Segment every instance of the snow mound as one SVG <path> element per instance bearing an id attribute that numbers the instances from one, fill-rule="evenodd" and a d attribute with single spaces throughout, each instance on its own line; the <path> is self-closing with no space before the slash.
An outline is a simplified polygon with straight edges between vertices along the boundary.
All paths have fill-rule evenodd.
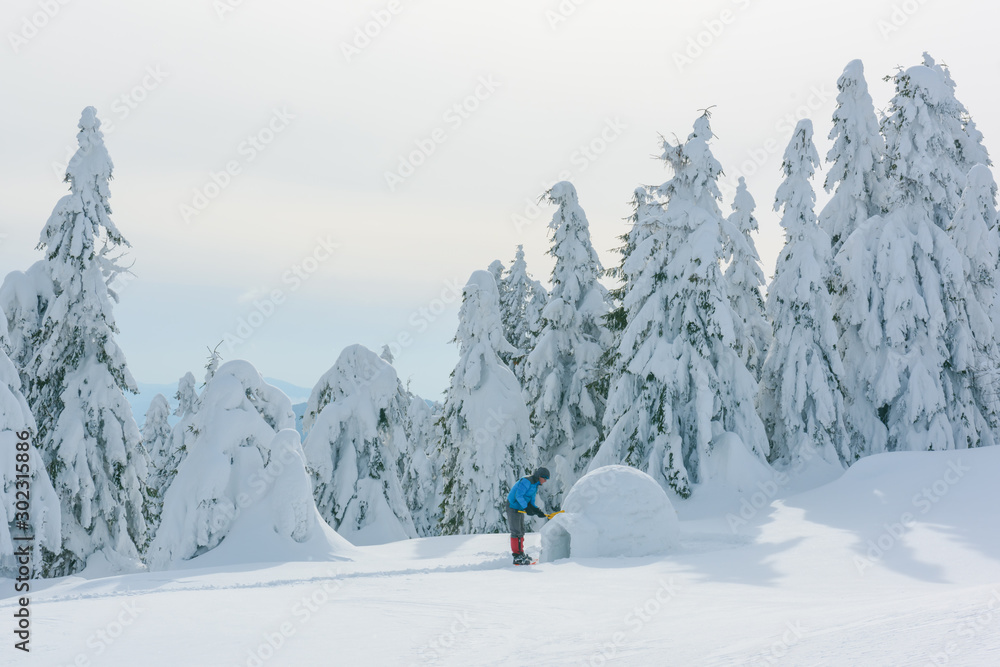
<path id="1" fill-rule="evenodd" d="M 679 543 L 679 525 L 676 513 L 666 493 L 654 479 L 645 473 L 627 466 L 613 465 L 595 469 L 583 477 L 572 487 L 563 504 L 564 511 L 546 524 L 541 533 L 542 550 L 540 561 L 547 562 L 570 557 L 638 557 L 664 553 Z"/>
<path id="2" fill-rule="evenodd" d="M 237 359 L 219 367 L 202 392 L 198 412 L 193 415 L 188 450 L 164 496 L 162 519 L 147 556 L 152 570 L 172 569 L 194 559 L 213 565 L 301 560 L 324 560 L 353 549 L 349 542 L 326 525 L 316 509 L 304 453 L 294 423 L 290 401 L 277 389 L 267 384 L 251 364 Z"/>
<path id="3" fill-rule="evenodd" d="M 710 486 L 730 488 L 740 492 L 755 488 L 758 483 L 770 481 L 773 477 L 774 471 L 753 454 L 737 434 L 722 430 L 715 424 L 715 433 L 710 450 L 702 462 L 702 475 L 701 484 Z"/>

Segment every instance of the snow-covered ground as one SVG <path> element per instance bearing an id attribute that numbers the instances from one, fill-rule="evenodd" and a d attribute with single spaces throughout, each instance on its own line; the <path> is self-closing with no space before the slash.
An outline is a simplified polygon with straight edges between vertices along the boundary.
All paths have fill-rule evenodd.
<path id="1" fill-rule="evenodd" d="M 345 550 L 339 561 L 207 567 L 88 580 L 77 577 L 36 583 L 32 599 L 32 653 L 16 663 L 39 665 L 247 666 L 276 665 L 851 665 L 1000 665 L 1000 535 L 998 531 L 1000 448 L 957 452 L 892 454 L 865 458 L 833 483 L 791 495 L 792 483 L 763 484 L 723 504 L 678 503 L 682 546 L 665 556 L 630 559 L 576 559 L 519 568 L 510 565 L 506 536 L 439 537 Z M 0 616 L 10 623 L 13 598 L 0 602 Z M 538 554 L 538 534 L 528 535 L 528 551 Z M 12 665 L 10 640 L 0 662 Z"/>

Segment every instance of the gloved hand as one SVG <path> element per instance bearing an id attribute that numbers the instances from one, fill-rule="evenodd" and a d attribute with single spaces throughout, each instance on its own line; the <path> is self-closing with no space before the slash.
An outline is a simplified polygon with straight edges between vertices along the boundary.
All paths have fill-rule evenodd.
<path id="1" fill-rule="evenodd" d="M 529 504 L 526 509 L 526 513 L 535 516 L 543 518 L 546 516 L 544 512 L 537 507 L 532 504 Z"/>

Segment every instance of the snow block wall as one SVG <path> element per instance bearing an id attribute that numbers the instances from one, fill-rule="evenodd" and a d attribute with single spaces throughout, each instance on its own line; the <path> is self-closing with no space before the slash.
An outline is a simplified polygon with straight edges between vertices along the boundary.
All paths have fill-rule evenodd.
<path id="1" fill-rule="evenodd" d="M 640 557 L 666 552 L 679 543 L 679 525 L 676 513 L 665 491 L 650 475 L 629 466 L 613 465 L 593 470 L 578 481 L 566 497 L 563 507 L 564 512 L 547 523 L 541 532 L 542 546 L 540 561 L 547 562 L 570 557 Z"/>

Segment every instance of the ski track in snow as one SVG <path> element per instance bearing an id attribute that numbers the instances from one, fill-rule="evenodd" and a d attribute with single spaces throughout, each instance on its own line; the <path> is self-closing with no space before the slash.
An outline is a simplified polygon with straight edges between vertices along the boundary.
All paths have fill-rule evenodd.
<path id="1" fill-rule="evenodd" d="M 508 569 L 516 570 L 509 556 L 498 556 L 494 553 L 482 553 L 490 558 L 477 562 L 419 568 L 364 570 L 341 573 L 329 576 L 290 578 L 227 584 L 202 584 L 186 585 L 184 579 L 160 579 L 168 573 L 158 572 L 141 573 L 131 576 L 139 579 L 138 583 L 149 577 L 149 587 L 124 588 L 91 593 L 81 593 L 58 595 L 59 589 L 70 588 L 107 587 L 116 577 L 110 579 L 80 580 L 72 578 L 35 591 L 32 603 L 39 604 L 73 601 L 142 596 L 162 592 L 186 592 L 240 590 L 295 586 L 362 579 L 399 577 Z M 735 548 L 751 543 L 750 537 L 734 536 L 703 532 L 682 535 L 681 547 L 671 553 L 671 557 L 680 557 L 716 551 L 722 548 Z M 17 593 L 0 598 L 0 609 L 17 607 Z M 190 570 L 189 577 L 199 579 L 210 575 L 210 571 Z M 261 569 L 267 569 L 272 564 L 261 564 Z M 51 590 L 54 594 L 45 597 L 45 592 Z M 497 540 L 504 540 L 504 535 L 497 535 Z M 349 561 L 340 565 L 355 564 Z M 655 558 L 642 560 L 659 560 Z"/>
<path id="2" fill-rule="evenodd" d="M 208 585 L 200 584 L 192 586 L 179 585 L 164 587 L 160 585 L 152 586 L 148 589 L 134 588 L 110 591 L 46 597 L 39 597 L 36 592 L 33 604 L 69 601 L 141 596 L 161 592 L 188 592 L 238 590 L 282 587 L 344 581 L 355 579 L 396 577 L 505 569 L 515 569 L 507 556 L 477 563 L 438 566 L 434 567 L 351 572 L 329 576 L 323 576 L 289 579 L 278 579 L 261 582 L 236 583 L 229 585 Z M 12 594 L 9 598 L 0 598 L 10 602 L 0 602 L 0 609 L 17 607 L 17 594 Z M 106 585 L 108 581 L 99 579 L 81 584 Z M 149 573 L 153 576 L 158 573 Z M 175 584 L 180 582 L 172 580 Z"/>

